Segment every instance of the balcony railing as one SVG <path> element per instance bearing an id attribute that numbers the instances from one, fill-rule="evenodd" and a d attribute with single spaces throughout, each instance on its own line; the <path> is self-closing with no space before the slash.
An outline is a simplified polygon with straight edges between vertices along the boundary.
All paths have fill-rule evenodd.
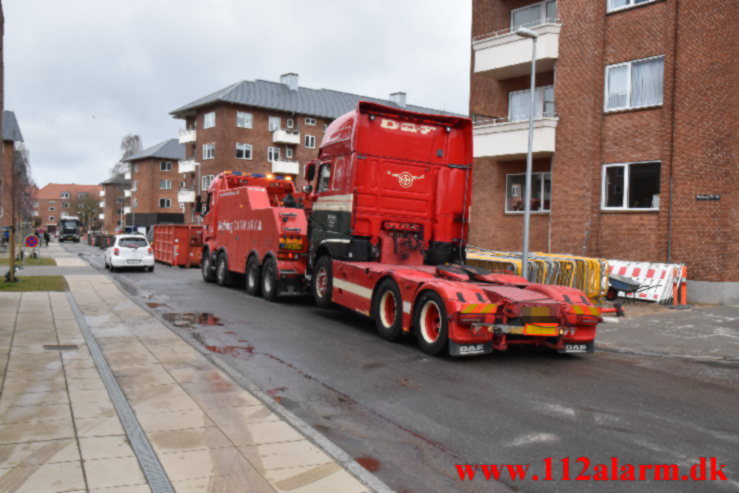
<path id="1" fill-rule="evenodd" d="M 178 203 L 195 203 L 196 195 L 194 189 L 180 189 L 178 192 Z"/>
<path id="2" fill-rule="evenodd" d="M 132 196 L 132 191 L 129 189 L 125 189 L 124 192 L 124 197 L 129 198 Z"/>
<path id="3" fill-rule="evenodd" d="M 483 157 L 494 158 L 498 161 L 524 158 L 528 150 L 528 120 L 510 120 L 506 118 L 494 118 L 476 117 L 474 121 L 473 136 L 473 151 L 474 157 Z M 536 117 L 534 124 L 533 155 L 537 157 L 551 156 L 555 151 L 556 127 L 559 119 L 553 114 L 544 114 Z"/>
<path id="4" fill-rule="evenodd" d="M 100 201 L 99 203 L 99 207 L 103 208 L 105 206 L 105 202 L 104 201 Z"/>
<path id="5" fill-rule="evenodd" d="M 300 134 L 297 130 L 281 129 L 277 129 L 273 131 L 273 143 L 280 144 L 298 145 L 300 142 Z"/>
<path id="6" fill-rule="evenodd" d="M 99 192 L 99 196 L 101 197 L 105 197 L 105 192 L 104 190 L 100 190 Z"/>
<path id="7" fill-rule="evenodd" d="M 131 207 L 127 206 L 126 205 L 123 209 L 123 213 L 126 214 L 130 214 L 131 212 Z"/>
<path id="8" fill-rule="evenodd" d="M 282 174 L 299 175 L 299 163 L 295 161 L 272 161 L 272 173 L 278 174 Z"/>
<path id="9" fill-rule="evenodd" d="M 190 159 L 186 159 L 178 161 L 178 172 L 181 174 L 195 173 L 200 163 L 194 160 Z"/>
<path id="10" fill-rule="evenodd" d="M 179 143 L 183 144 L 188 143 L 192 143 L 196 141 L 196 129 L 179 129 Z"/>
<path id="11" fill-rule="evenodd" d="M 105 214 L 104 213 L 100 213 L 98 217 L 100 221 L 101 220 L 104 220 L 105 216 Z"/>
<path id="12" fill-rule="evenodd" d="M 475 37 L 472 44 L 474 54 L 473 65 L 475 73 L 481 73 L 498 80 L 522 76 L 530 73 L 531 54 L 531 43 L 529 39 L 518 36 L 513 28 L 508 28 L 503 30 Z M 542 23 L 540 21 L 529 27 L 540 35 L 537 41 L 537 72 L 545 72 L 553 70 L 555 62 L 558 58 L 559 35 L 561 27 L 558 18 Z"/>

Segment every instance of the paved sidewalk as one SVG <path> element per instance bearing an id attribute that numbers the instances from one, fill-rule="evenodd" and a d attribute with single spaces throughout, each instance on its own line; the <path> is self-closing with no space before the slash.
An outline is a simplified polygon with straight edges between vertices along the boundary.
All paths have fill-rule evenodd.
<path id="1" fill-rule="evenodd" d="M 316 492 L 362 492 L 370 489 L 261 402 L 238 385 L 153 316 L 129 299 L 108 277 L 100 274 L 66 276 L 72 295 L 155 453 L 175 491 Z M 0 403 L 0 491 L 104 491 L 113 493 L 151 491 L 89 350 L 65 293 L 0 293 L 0 366 L 4 373 Z"/>
<path id="2" fill-rule="evenodd" d="M 95 270 L 86 262 L 78 256 L 72 254 L 63 249 L 63 247 L 57 243 L 51 242 L 49 246 L 40 249 L 40 256 L 47 258 L 54 258 L 57 266 L 32 266 L 24 265 L 21 269 L 17 271 L 17 275 L 21 277 L 26 276 L 45 276 L 64 275 L 87 274 L 95 273 Z M 6 264 L 0 267 L 0 276 L 4 277 L 9 268 Z"/>

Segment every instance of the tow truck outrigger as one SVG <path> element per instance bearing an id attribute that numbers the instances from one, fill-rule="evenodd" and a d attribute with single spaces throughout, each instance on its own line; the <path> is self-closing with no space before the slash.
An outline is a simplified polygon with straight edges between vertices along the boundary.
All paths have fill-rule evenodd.
<path id="1" fill-rule="evenodd" d="M 290 177 L 232 172 L 221 173 L 212 182 L 202 211 L 204 218 L 202 271 L 204 280 L 230 284 L 233 273 L 244 273 L 247 293 L 273 300 L 281 295 L 310 292 L 321 308 L 336 303 L 373 318 L 380 336 L 391 341 L 414 332 L 423 351 L 429 354 L 473 355 L 505 350 L 513 344 L 544 346 L 563 352 L 591 352 L 601 311 L 580 291 L 569 287 L 536 284 L 509 273 L 497 273 L 464 265 L 471 195 L 472 138 L 471 123 L 467 118 L 415 113 L 361 101 L 356 109 L 335 120 L 326 131 L 317 159 L 305 165 L 306 184 L 300 194 Z"/>

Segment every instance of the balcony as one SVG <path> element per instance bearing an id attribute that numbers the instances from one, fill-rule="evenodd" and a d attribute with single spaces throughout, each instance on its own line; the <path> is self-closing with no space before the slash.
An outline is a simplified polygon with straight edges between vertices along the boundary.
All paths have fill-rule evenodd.
<path id="1" fill-rule="evenodd" d="M 99 203 L 99 207 L 102 208 L 105 206 L 105 202 L 104 201 L 100 201 Z"/>
<path id="2" fill-rule="evenodd" d="M 180 189 L 178 192 L 178 203 L 194 203 L 196 199 L 195 191 L 191 189 Z"/>
<path id="3" fill-rule="evenodd" d="M 509 29 L 477 37 L 473 41 L 472 45 L 474 56 L 473 64 L 475 73 L 480 73 L 495 79 L 500 80 L 526 75 L 530 73 L 530 68 L 532 49 L 530 40 L 517 35 Z M 551 72 L 558 57 L 559 36 L 561 24 L 557 22 L 547 22 L 530 28 L 539 34 L 537 43 L 536 72 Z"/>
<path id="4" fill-rule="evenodd" d="M 186 174 L 195 173 L 197 168 L 200 163 L 197 162 L 191 159 L 187 159 L 185 160 L 180 160 L 178 163 L 178 172 L 181 174 Z"/>
<path id="5" fill-rule="evenodd" d="M 101 197 L 105 197 L 105 190 L 100 190 L 99 192 L 99 196 Z"/>
<path id="6" fill-rule="evenodd" d="M 282 174 L 299 175 L 299 163 L 295 161 L 272 161 L 272 173 L 278 174 Z"/>
<path id="7" fill-rule="evenodd" d="M 124 175 L 124 179 L 126 180 L 130 180 L 131 178 L 131 173 L 130 171 L 126 171 Z"/>
<path id="8" fill-rule="evenodd" d="M 123 209 L 123 213 L 126 214 L 131 214 L 131 207 L 127 206 L 126 205 Z"/>
<path id="9" fill-rule="evenodd" d="M 124 192 L 124 197 L 129 198 L 132 196 L 132 191 L 129 189 L 125 189 Z"/>
<path id="10" fill-rule="evenodd" d="M 104 213 L 100 213 L 98 216 L 99 220 L 104 220 L 105 216 L 105 214 Z"/>
<path id="11" fill-rule="evenodd" d="M 518 121 L 509 121 L 505 119 L 476 120 L 473 130 L 473 155 L 477 158 L 487 157 L 499 160 L 507 160 L 524 158 L 527 154 L 528 144 L 528 120 Z M 533 156 L 538 157 L 551 156 L 555 150 L 555 139 L 558 120 L 557 116 L 541 116 L 534 120 Z"/>
<path id="12" fill-rule="evenodd" d="M 196 140 L 196 129 L 179 129 L 179 144 L 194 143 Z"/>
<path id="13" fill-rule="evenodd" d="M 279 144 L 298 145 L 300 142 L 300 133 L 295 130 L 281 129 L 277 129 L 273 131 L 273 143 Z"/>

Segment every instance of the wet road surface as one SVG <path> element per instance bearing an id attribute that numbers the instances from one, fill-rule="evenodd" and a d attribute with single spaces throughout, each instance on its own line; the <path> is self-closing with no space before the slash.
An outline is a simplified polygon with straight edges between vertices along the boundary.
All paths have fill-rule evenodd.
<path id="1" fill-rule="evenodd" d="M 126 290 L 172 324 L 185 340 L 225 362 L 330 439 L 397 491 L 414 492 L 445 491 L 738 491 L 739 485 L 736 469 L 739 446 L 737 365 L 602 352 L 586 355 L 558 355 L 548 351 L 523 348 L 499 354 L 464 359 L 430 358 L 421 352 L 412 338 L 396 344 L 379 339 L 370 320 L 343 309 L 320 310 L 307 298 L 291 298 L 275 304 L 248 296 L 241 287 L 223 288 L 203 282 L 197 269 L 183 269 L 157 264 L 154 274 L 136 271 L 113 274 Z M 610 464 L 613 456 L 622 464 L 678 464 L 681 476 L 701 457 L 717 457 L 725 466 L 729 481 L 706 483 L 687 481 L 573 481 L 583 468 L 579 456 L 590 460 L 589 475 L 597 463 Z M 540 480 L 512 481 L 504 471 L 500 482 L 460 481 L 455 464 L 531 464 L 528 475 L 536 474 Z M 102 270 L 102 250 L 77 244 L 65 245 Z M 554 481 L 544 481 L 544 459 L 552 457 Z M 560 481 L 564 457 L 570 457 L 570 481 Z"/>

